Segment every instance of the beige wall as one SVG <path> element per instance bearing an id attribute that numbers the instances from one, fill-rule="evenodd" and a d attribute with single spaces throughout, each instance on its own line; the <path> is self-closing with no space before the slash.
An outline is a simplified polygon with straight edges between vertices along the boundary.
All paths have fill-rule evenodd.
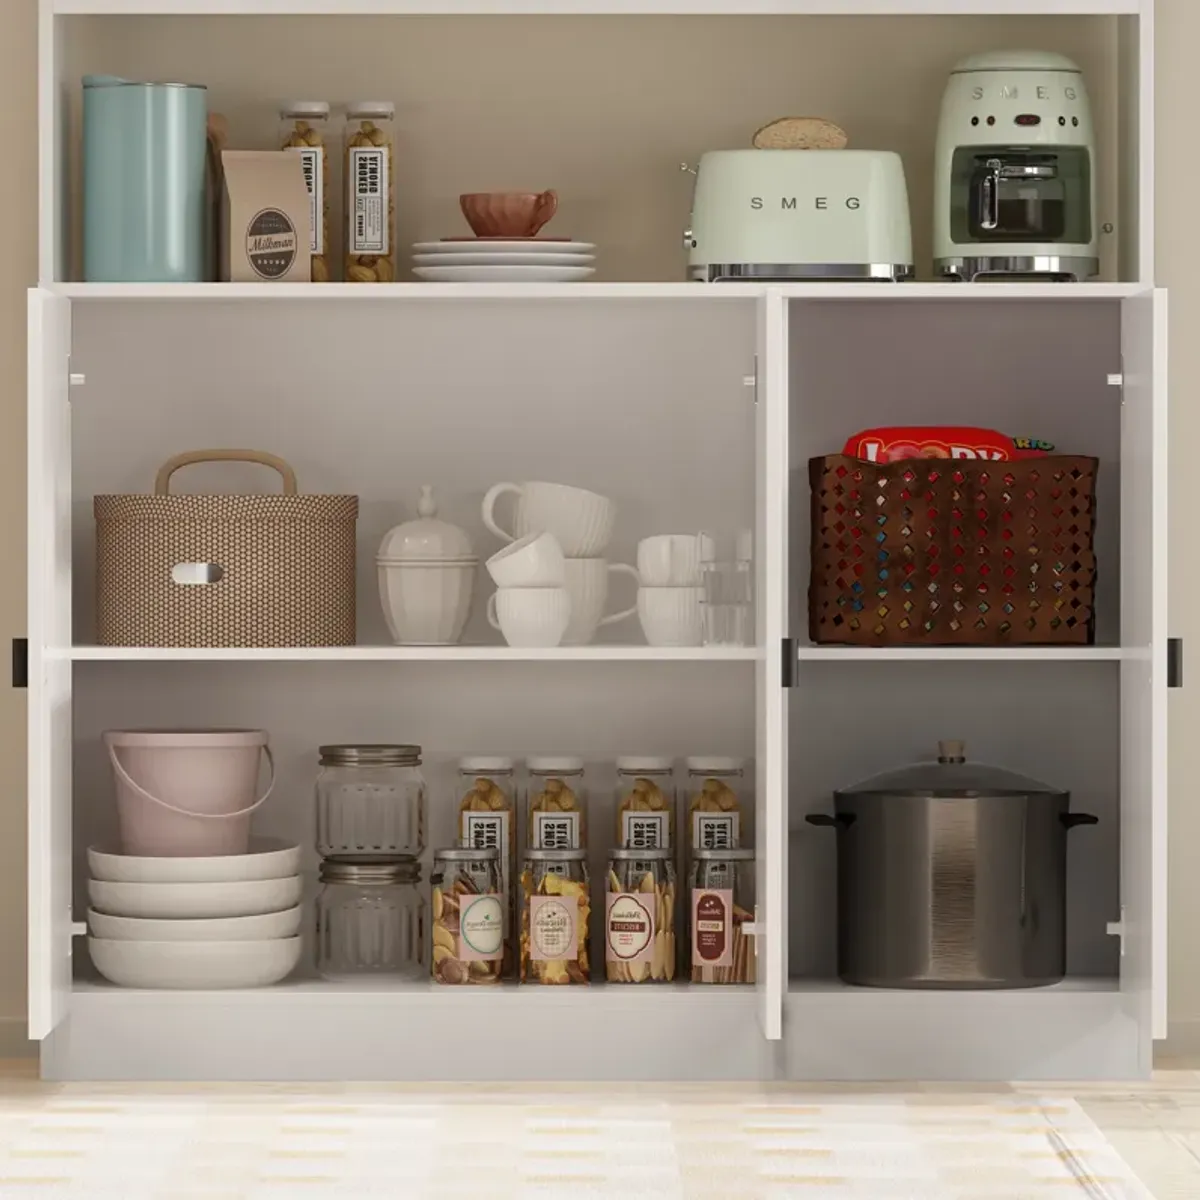
<path id="1" fill-rule="evenodd" d="M 36 187 L 36 0 L 0 0 L 0 141 L 7 149 L 6 169 L 0 176 L 0 430 L 0 560 L 12 567 L 0 573 L 0 643 L 25 629 L 24 523 L 25 503 L 25 288 L 35 281 Z M 1158 0 L 1158 180 L 1157 233 L 1159 282 L 1171 289 L 1172 433 L 1176 467 L 1172 497 L 1177 529 L 1182 530 L 1189 507 L 1190 437 L 1200 438 L 1200 421 L 1187 390 L 1200 380 L 1200 339 L 1188 335 L 1200 322 L 1200 239 L 1196 235 L 1190 187 L 1200 185 L 1194 161 L 1193 97 L 1194 47 L 1200 44 L 1200 4 L 1195 0 Z M 1200 678 L 1191 689 L 1172 697 L 1170 949 L 1172 1038 L 1178 1048 L 1200 1049 L 1200 956 L 1192 947 L 1193 930 L 1200 929 L 1200 875 L 1191 862 L 1193 846 L 1200 845 L 1200 810 L 1191 810 L 1190 781 L 1200 769 L 1200 751 L 1189 740 L 1189 723 L 1200 714 Z M 0 686 L 0 760 L 11 783 L 0 795 L 0 1058 L 22 1044 L 24 1035 L 25 935 L 24 698 Z M 1200 583 L 1200 569 L 1181 556 L 1172 564 L 1171 621 L 1172 631 L 1200 645 L 1187 593 Z"/>

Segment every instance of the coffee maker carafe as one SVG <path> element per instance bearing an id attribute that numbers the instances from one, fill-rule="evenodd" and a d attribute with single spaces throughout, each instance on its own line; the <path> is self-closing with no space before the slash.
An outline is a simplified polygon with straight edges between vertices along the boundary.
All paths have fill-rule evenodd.
<path id="1" fill-rule="evenodd" d="M 994 52 L 966 58 L 954 68 L 943 98 L 936 153 L 934 244 L 935 272 L 942 277 L 967 281 L 990 277 L 1083 280 L 1099 273 L 1096 239 L 1093 131 L 1086 91 L 1079 68 L 1062 55 L 1042 52 Z"/>

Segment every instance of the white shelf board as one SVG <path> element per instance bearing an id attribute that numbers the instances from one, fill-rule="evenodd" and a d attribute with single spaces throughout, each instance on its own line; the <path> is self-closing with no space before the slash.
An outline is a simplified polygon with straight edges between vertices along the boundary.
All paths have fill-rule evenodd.
<path id="1" fill-rule="evenodd" d="M 77 979 L 73 986 L 74 995 L 87 995 L 87 1003 L 208 1004 L 265 1004 L 321 1002 L 331 1000 L 351 1005 L 457 1005 L 528 1005 L 567 1006 L 582 1015 L 605 1011 L 627 1013 L 631 1010 L 648 1009 L 656 1013 L 684 1006 L 730 1008 L 753 1007 L 754 987 L 699 985 L 680 979 L 669 985 L 612 985 L 598 980 L 587 986 L 552 986 L 522 985 L 512 980 L 490 987 L 448 987 L 429 980 L 334 982 L 300 976 L 269 987 L 213 990 L 146 989 L 120 987 L 99 979 Z"/>
<path id="2" fill-rule="evenodd" d="M 283 662 L 499 662 L 522 663 L 634 662 L 653 663 L 690 662 L 755 662 L 761 652 L 754 647 L 657 647 L 641 645 L 599 645 L 530 649 L 501 646 L 456 645 L 423 647 L 405 646 L 284 647 L 151 647 L 75 646 L 67 652 L 71 660 L 79 662 Z"/>
<path id="3" fill-rule="evenodd" d="M 955 662 L 1057 662 L 1121 661 L 1122 648 L 1109 646 L 1061 646 L 951 647 L 854 647 L 801 645 L 798 650 L 799 661 L 925 662 L 930 661 Z"/>
<path id="4" fill-rule="evenodd" d="M 903 283 L 735 283 L 708 285 L 691 282 L 527 284 L 437 284 L 415 282 L 373 285 L 345 284 L 247 284 L 213 283 L 183 284 L 57 283 L 44 286 L 75 301 L 233 301 L 240 300 L 335 301 L 562 300 L 581 301 L 603 299 L 707 301 L 756 298 L 769 292 L 793 299 L 880 300 L 1119 300 L 1147 289 L 1138 283 Z"/>
<path id="5" fill-rule="evenodd" d="M 853 986 L 838 980 L 816 979 L 789 979 L 789 996 L 819 999 L 835 998 L 838 1002 L 880 1004 L 909 1002 L 935 1008 L 942 1006 L 949 1000 L 960 1004 L 1035 1001 L 1083 995 L 1111 995 L 1119 992 L 1119 980 L 1115 977 L 1071 976 L 1056 984 L 1045 987 L 1022 989 L 899 989 Z"/>
<path id="6" fill-rule="evenodd" d="M 41 0 L 56 14 L 117 15 L 400 15 L 419 14 L 442 15 L 788 15 L 1098 15 L 1139 13 L 1141 0 Z"/>

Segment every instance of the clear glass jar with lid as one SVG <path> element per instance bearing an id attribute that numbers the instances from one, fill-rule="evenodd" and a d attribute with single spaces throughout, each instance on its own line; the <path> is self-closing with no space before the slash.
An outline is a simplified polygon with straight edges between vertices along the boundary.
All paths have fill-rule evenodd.
<path id="1" fill-rule="evenodd" d="M 348 104 L 345 134 L 345 205 L 346 237 L 345 250 L 346 282 L 391 282 L 395 279 L 394 129 L 395 105 L 389 101 L 356 101 Z"/>
<path id="2" fill-rule="evenodd" d="M 389 860 L 403 857 L 418 858 L 425 848 L 427 789 L 421 770 L 421 747 L 413 745 L 372 744 L 368 745 L 329 745 L 320 747 L 320 769 L 316 781 L 317 819 L 316 847 L 321 857 L 349 861 Z"/>
<path id="3" fill-rule="evenodd" d="M 316 900 L 316 971 L 330 981 L 348 981 L 371 977 L 419 979 L 424 975 L 426 906 L 421 887 L 420 863 L 406 859 L 393 862 L 353 862 L 323 861 L 320 868 L 321 889 Z"/>
<path id="4" fill-rule="evenodd" d="M 460 758 L 458 765 L 459 822 L 458 835 L 461 846 L 497 848 L 500 852 L 500 870 L 506 922 L 504 970 L 506 974 L 515 966 L 516 958 L 514 881 L 516 876 L 517 826 L 515 772 L 513 759 L 507 757 L 478 755 Z"/>
<path id="5" fill-rule="evenodd" d="M 605 907 L 605 944 L 606 978 L 611 983 L 667 982 L 674 979 L 676 966 L 675 912 L 676 908 L 676 877 L 670 851 L 663 849 L 612 849 L 609 854 Z"/>
<path id="6" fill-rule="evenodd" d="M 686 845 L 690 854 L 698 849 L 726 849 L 739 847 L 748 836 L 747 821 L 753 806 L 746 777 L 746 759 L 730 757 L 698 757 L 685 759 L 688 828 Z"/>
<path id="7" fill-rule="evenodd" d="M 280 111 L 280 144 L 282 149 L 300 153 L 309 198 L 310 226 L 311 276 L 312 282 L 326 282 L 330 280 L 329 263 L 330 208 L 329 180 L 330 168 L 328 143 L 330 134 L 330 104 L 326 101 L 301 100 L 285 102 Z"/>
<path id="8" fill-rule="evenodd" d="M 690 957 L 692 982 L 711 984 L 743 984 L 756 982 L 756 941 L 754 936 L 743 932 L 744 925 L 753 922 L 756 900 L 755 851 L 747 849 L 701 849 L 694 851 L 690 883 Z"/>
<path id="9" fill-rule="evenodd" d="M 587 847 L 587 816 L 588 798 L 584 760 L 573 756 L 540 756 L 527 759 L 528 778 L 526 810 L 527 843 L 530 848 L 551 849 L 579 849 Z"/>
<path id="10" fill-rule="evenodd" d="M 625 756 L 617 759 L 616 810 L 616 846 L 624 848 L 655 848 L 672 849 L 674 845 L 675 811 L 674 760 L 668 756 Z"/>
<path id="11" fill-rule="evenodd" d="M 494 848 L 449 847 L 435 851 L 431 878 L 432 912 L 432 975 L 436 982 L 452 985 L 496 983 L 501 977 L 504 954 L 504 899 L 501 889 L 498 851 Z"/>
<path id="12" fill-rule="evenodd" d="M 590 983 L 589 930 L 591 910 L 587 851 L 581 850 L 526 849 L 521 880 L 521 944 L 520 979 L 522 983 L 556 985 Z"/>

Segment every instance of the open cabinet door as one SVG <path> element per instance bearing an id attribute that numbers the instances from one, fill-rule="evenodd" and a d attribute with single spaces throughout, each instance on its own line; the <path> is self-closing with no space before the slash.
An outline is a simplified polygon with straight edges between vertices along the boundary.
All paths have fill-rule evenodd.
<path id="1" fill-rule="evenodd" d="M 1143 1035 L 1143 1068 L 1150 1071 L 1151 1038 L 1166 1037 L 1167 902 L 1167 572 L 1166 549 L 1167 461 L 1166 294 L 1162 291 L 1148 290 L 1122 301 L 1121 576 L 1121 682 L 1120 886 L 1122 914 L 1121 988 Z"/>
<path id="2" fill-rule="evenodd" d="M 71 992 L 72 896 L 71 528 L 70 301 L 37 288 L 29 293 L 28 420 L 28 623 L 29 654 L 28 723 L 28 1017 L 30 1038 L 43 1039 L 66 1017 Z"/>
<path id="3" fill-rule="evenodd" d="M 783 1002 L 787 984 L 786 878 L 788 845 L 786 735 L 787 721 L 783 642 L 787 635 L 788 538 L 787 534 L 788 436 L 787 301 L 780 295 L 769 294 L 758 301 L 758 327 L 756 365 L 756 637 L 759 654 L 756 666 L 756 783 L 757 805 L 756 840 L 758 899 L 756 915 L 759 1016 L 765 1038 L 781 1039 Z"/>

